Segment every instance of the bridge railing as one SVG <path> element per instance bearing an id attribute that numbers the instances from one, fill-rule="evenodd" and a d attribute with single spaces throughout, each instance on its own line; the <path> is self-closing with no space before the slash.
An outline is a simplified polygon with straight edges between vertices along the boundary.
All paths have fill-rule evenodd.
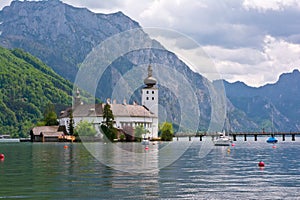
<path id="1" fill-rule="evenodd" d="M 249 136 L 253 136 L 254 137 L 254 141 L 257 141 L 257 136 L 280 136 L 282 137 L 282 141 L 285 141 L 285 136 L 289 135 L 292 136 L 292 141 L 295 141 L 295 137 L 296 135 L 300 135 L 300 132 L 231 132 L 226 134 L 227 135 L 233 138 L 233 141 L 236 141 L 236 137 L 238 136 L 242 136 L 244 137 L 244 141 L 247 141 L 247 137 Z M 195 133 L 187 132 L 185 133 L 181 132 L 175 134 L 174 137 L 177 137 L 177 141 L 179 137 L 189 137 L 190 142 L 191 141 L 191 137 L 200 137 L 200 141 L 202 141 L 202 139 L 204 136 L 208 136 L 215 137 L 220 136 L 220 133 L 214 132 L 209 133 L 205 132 L 201 132 Z"/>

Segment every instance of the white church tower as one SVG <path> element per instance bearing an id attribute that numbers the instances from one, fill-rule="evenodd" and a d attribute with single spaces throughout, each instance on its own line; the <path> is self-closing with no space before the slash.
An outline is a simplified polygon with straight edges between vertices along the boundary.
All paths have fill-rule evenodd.
<path id="1" fill-rule="evenodd" d="M 157 81 L 156 80 L 153 76 L 152 78 L 152 67 L 150 64 L 148 67 L 148 77 L 144 79 L 144 82 L 145 86 L 142 90 L 142 105 L 143 105 L 151 111 L 157 118 L 153 119 L 153 122 L 151 130 L 148 131 L 150 131 L 152 135 L 151 137 L 156 138 L 158 137 L 158 90 L 156 86 Z"/>

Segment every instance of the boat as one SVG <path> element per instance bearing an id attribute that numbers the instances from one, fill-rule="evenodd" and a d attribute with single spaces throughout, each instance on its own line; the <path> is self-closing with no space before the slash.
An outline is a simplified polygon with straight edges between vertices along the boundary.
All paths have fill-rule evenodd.
<path id="1" fill-rule="evenodd" d="M 141 142 L 142 145 L 149 145 L 150 144 L 149 140 L 144 138 Z"/>
<path id="2" fill-rule="evenodd" d="M 0 135 L 0 142 L 6 143 L 15 142 L 20 142 L 20 139 L 18 138 L 11 138 L 11 136 L 9 135 Z"/>
<path id="3" fill-rule="evenodd" d="M 227 136 L 226 135 L 224 132 L 223 133 L 219 133 L 219 137 L 214 140 L 213 141 L 215 146 L 230 146 L 232 142 L 231 138 Z"/>
<path id="4" fill-rule="evenodd" d="M 276 137 L 272 135 L 272 136 L 268 138 L 266 142 L 269 143 L 273 143 L 273 144 L 278 142 L 277 138 Z"/>
<path id="5" fill-rule="evenodd" d="M 268 138 L 266 142 L 269 143 L 273 143 L 274 144 L 278 142 L 278 141 L 274 134 L 274 128 L 273 115 L 273 111 L 272 113 L 272 133 L 270 137 Z"/>

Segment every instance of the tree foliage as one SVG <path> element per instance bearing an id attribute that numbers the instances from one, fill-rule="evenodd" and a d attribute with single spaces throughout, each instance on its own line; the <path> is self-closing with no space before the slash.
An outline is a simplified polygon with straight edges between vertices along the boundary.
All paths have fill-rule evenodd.
<path id="1" fill-rule="evenodd" d="M 107 140 L 111 141 L 112 143 L 116 138 L 117 140 L 117 129 L 113 127 L 112 128 L 108 128 L 106 125 L 102 124 L 101 127 L 102 133 L 105 135 L 104 139 Z"/>
<path id="2" fill-rule="evenodd" d="M 92 123 L 88 123 L 90 122 L 84 120 L 84 121 L 79 122 L 76 127 L 75 130 L 75 135 L 78 136 L 94 136 L 98 133 L 97 132 L 95 128 Z"/>
<path id="3" fill-rule="evenodd" d="M 69 118 L 68 131 L 69 135 L 74 135 L 74 124 L 73 111 L 71 111 L 70 114 Z"/>
<path id="4" fill-rule="evenodd" d="M 50 103 L 48 103 L 45 110 L 44 115 L 44 121 L 46 126 L 51 126 L 58 125 L 57 116 L 57 114 L 56 114 L 54 105 Z"/>
<path id="5" fill-rule="evenodd" d="M 113 129 L 114 117 L 113 112 L 112 112 L 110 104 L 106 103 L 104 107 L 103 116 L 103 120 L 104 120 L 107 127 L 111 129 L 112 127 Z"/>
<path id="6" fill-rule="evenodd" d="M 138 126 L 136 126 L 134 130 L 134 134 L 136 142 L 137 141 L 141 141 L 141 139 L 145 137 L 145 136 L 148 132 L 148 130 L 143 127 L 145 126 L 140 125 Z"/>
<path id="7" fill-rule="evenodd" d="M 55 120 L 57 111 L 53 110 L 47 113 L 47 116 L 44 115 L 48 104 L 57 105 L 61 107 L 65 107 L 71 104 L 71 96 L 73 87 L 72 83 L 62 78 L 51 69 L 36 58 L 25 52 L 19 49 L 9 50 L 0 47 L 0 110 L 0 132 L 4 134 L 10 134 L 16 137 L 27 137 L 30 129 L 37 124 L 40 120 L 41 124 L 46 125 L 45 120 L 50 124 L 58 123 Z"/>
<path id="8" fill-rule="evenodd" d="M 160 129 L 161 136 L 161 140 L 164 141 L 171 141 L 173 140 L 173 136 L 174 132 L 172 123 L 166 122 L 164 122 L 164 123 L 160 125 L 159 129 Z"/>

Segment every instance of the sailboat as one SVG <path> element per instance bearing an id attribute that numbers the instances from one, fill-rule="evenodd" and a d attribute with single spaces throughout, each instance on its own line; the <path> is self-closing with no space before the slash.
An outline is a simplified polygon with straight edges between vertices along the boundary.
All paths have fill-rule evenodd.
<path id="1" fill-rule="evenodd" d="M 273 135 L 275 134 L 272 134 L 267 140 L 266 142 L 269 143 L 273 143 L 273 144 L 278 142 L 277 138 Z"/>
<path id="2" fill-rule="evenodd" d="M 278 140 L 275 136 L 274 132 L 274 128 L 273 115 L 273 111 L 272 114 L 272 133 L 270 137 L 268 138 L 266 142 L 269 143 L 270 143 L 274 144 L 278 142 Z"/>

